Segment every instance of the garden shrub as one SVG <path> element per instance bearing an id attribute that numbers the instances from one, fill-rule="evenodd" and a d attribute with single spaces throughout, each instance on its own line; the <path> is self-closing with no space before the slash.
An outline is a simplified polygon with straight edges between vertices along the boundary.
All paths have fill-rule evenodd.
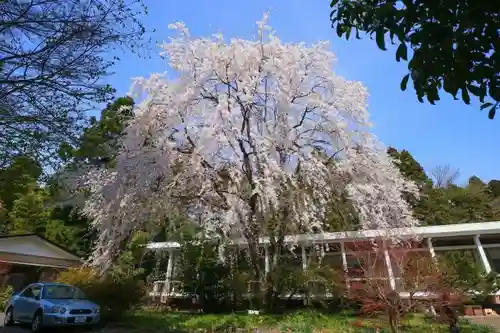
<path id="1" fill-rule="evenodd" d="M 9 285 L 8 285 L 4 287 L 4 288 L 0 290 L 0 311 L 4 311 L 6 303 L 7 303 L 13 294 L 13 287 Z"/>
<path id="2" fill-rule="evenodd" d="M 102 275 L 90 268 L 75 268 L 59 274 L 57 281 L 59 282 L 77 286 L 83 291 L 90 300 L 100 305 L 101 309 L 101 317 L 104 321 L 109 320 L 118 320 L 124 313 L 140 303 L 145 294 L 144 282 L 135 280 L 134 276 L 122 276 L 118 277 L 112 274 L 106 274 Z"/>
<path id="3" fill-rule="evenodd" d="M 245 300 L 243 296 L 246 291 L 247 283 L 245 276 L 230 263 L 223 263 L 218 260 L 217 245 L 208 243 L 194 244 L 186 241 L 180 253 L 179 272 L 179 278 L 182 283 L 184 292 L 190 294 L 196 294 L 199 308 L 205 312 L 229 312 L 246 308 L 242 305 Z"/>

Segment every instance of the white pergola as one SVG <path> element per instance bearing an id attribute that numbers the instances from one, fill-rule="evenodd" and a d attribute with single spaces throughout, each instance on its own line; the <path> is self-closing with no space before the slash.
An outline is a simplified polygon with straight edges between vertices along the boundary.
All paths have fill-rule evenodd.
<path id="1" fill-rule="evenodd" d="M 305 247 L 320 244 L 336 245 L 340 246 L 340 251 L 331 253 L 341 255 L 342 265 L 347 269 L 347 256 L 350 252 L 345 249 L 344 244 L 350 242 L 362 240 L 368 240 L 380 237 L 395 236 L 420 239 L 425 242 L 426 247 L 415 249 L 417 251 L 429 251 L 433 259 L 438 251 L 471 250 L 476 250 L 478 258 L 485 272 L 490 273 L 492 268 L 487 256 L 485 249 L 500 248 L 500 221 L 485 222 L 454 224 L 435 226 L 425 226 L 409 229 L 373 230 L 337 232 L 328 232 L 316 234 L 309 234 L 289 235 L 285 237 L 285 245 L 296 245 L 302 248 L 302 268 L 307 269 L 307 259 Z M 181 295 L 170 290 L 174 265 L 175 252 L 181 248 L 181 244 L 177 242 L 155 242 L 147 244 L 147 248 L 151 250 L 168 252 L 168 261 L 165 279 L 157 282 L 150 296 L 175 297 L 181 297 Z M 386 265 L 388 270 L 388 277 L 391 287 L 395 290 L 396 283 L 392 269 L 391 260 L 387 249 L 384 249 Z M 263 237 L 258 241 L 264 250 L 265 273 L 269 272 L 269 259 L 267 248 L 269 244 L 269 238 Z M 454 239 L 470 240 L 471 244 L 443 245 L 436 244 L 436 242 Z M 238 239 L 230 242 L 229 246 L 246 247 L 245 239 Z M 498 243 L 488 241 L 486 245 L 481 242 L 481 237 L 495 237 L 496 235 L 499 239 Z"/>

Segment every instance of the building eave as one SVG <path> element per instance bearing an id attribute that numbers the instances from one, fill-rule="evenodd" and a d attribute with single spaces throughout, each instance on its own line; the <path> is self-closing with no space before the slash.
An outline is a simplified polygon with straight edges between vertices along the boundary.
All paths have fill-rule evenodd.
<path id="1" fill-rule="evenodd" d="M 488 234 L 500 234 L 500 221 L 494 221 L 492 222 L 481 222 L 441 225 L 437 226 L 425 226 L 413 228 L 397 228 L 385 230 L 367 230 L 355 231 L 331 232 L 316 234 L 307 234 L 289 235 L 285 236 L 285 244 L 289 245 L 296 244 L 308 244 L 337 243 L 346 242 L 354 240 L 366 240 L 381 237 L 404 237 L 427 238 L 435 238 L 467 236 L 483 235 Z M 177 249 L 181 247 L 180 242 L 153 242 L 146 245 L 147 248 L 152 250 L 165 249 Z M 238 239 L 231 242 L 232 245 L 246 245 L 245 239 Z M 270 244 L 269 237 L 261 237 L 258 242 L 263 245 Z"/>

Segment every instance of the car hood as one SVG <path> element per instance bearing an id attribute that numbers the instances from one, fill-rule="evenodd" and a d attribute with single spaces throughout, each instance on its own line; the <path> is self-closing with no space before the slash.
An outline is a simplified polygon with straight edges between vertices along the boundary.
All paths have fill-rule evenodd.
<path id="1" fill-rule="evenodd" d="M 47 299 L 45 300 L 57 306 L 62 306 L 68 308 L 76 309 L 83 308 L 93 308 L 97 307 L 97 305 L 91 301 L 79 299 Z"/>

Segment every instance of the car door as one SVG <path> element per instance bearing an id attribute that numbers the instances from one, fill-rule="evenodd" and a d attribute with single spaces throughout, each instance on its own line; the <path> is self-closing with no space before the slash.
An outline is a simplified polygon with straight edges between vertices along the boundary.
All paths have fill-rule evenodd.
<path id="1" fill-rule="evenodd" d="M 30 300 L 33 296 L 32 286 L 30 285 L 24 289 L 17 297 L 14 304 L 13 304 L 15 320 L 22 321 L 26 321 L 27 316 L 27 312 L 29 308 Z"/>
<path id="2" fill-rule="evenodd" d="M 33 318 L 36 311 L 38 310 L 42 293 L 42 285 L 40 284 L 35 284 L 31 286 L 31 297 L 26 298 L 26 312 L 25 310 L 26 317 L 26 321 L 31 321 Z"/>

